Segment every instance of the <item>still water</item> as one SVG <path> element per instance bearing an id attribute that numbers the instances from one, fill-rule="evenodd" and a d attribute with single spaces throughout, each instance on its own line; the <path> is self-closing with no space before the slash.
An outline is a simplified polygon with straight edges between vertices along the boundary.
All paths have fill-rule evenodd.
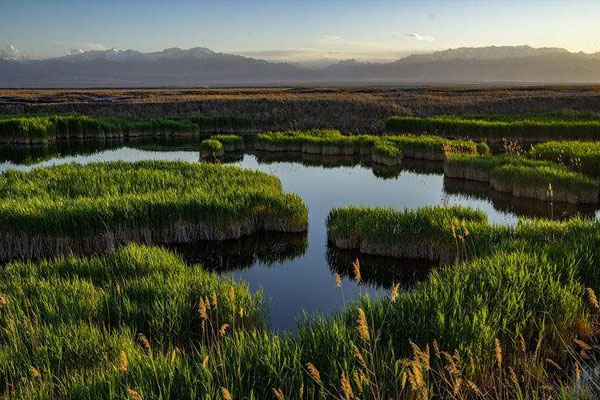
<path id="1" fill-rule="evenodd" d="M 548 205 L 542 202 L 525 201 L 490 192 L 485 185 L 444 180 L 441 163 L 430 163 L 405 160 L 401 169 L 375 169 L 363 160 L 351 158 L 337 159 L 252 153 L 236 155 L 226 163 L 277 175 L 286 191 L 298 193 L 309 209 L 309 234 L 260 234 L 238 240 L 217 243 L 209 242 L 174 247 L 188 262 L 200 262 L 204 267 L 242 279 L 254 290 L 263 290 L 270 303 L 270 322 L 274 329 L 294 328 L 297 319 L 305 313 L 330 313 L 362 295 L 385 296 L 396 281 L 408 290 L 416 281 L 424 279 L 433 266 L 427 262 L 366 256 L 327 247 L 325 220 L 331 208 L 336 206 L 357 205 L 387 206 L 401 209 L 443 204 L 458 204 L 471 206 L 483 210 L 492 223 L 514 224 L 520 215 L 543 216 L 548 212 Z M 0 172 L 10 169 L 27 170 L 34 167 L 74 162 L 83 163 L 103 161 L 172 160 L 199 162 L 199 152 L 188 150 L 153 150 L 123 146 L 99 151 L 71 149 L 67 152 L 43 155 L 18 153 L 10 154 L 3 150 Z M 580 213 L 593 216 L 596 210 L 555 206 L 554 214 L 559 216 Z M 355 258 L 360 258 L 364 283 L 358 284 L 352 279 L 351 264 Z M 335 273 L 342 277 L 342 288 L 335 287 Z"/>

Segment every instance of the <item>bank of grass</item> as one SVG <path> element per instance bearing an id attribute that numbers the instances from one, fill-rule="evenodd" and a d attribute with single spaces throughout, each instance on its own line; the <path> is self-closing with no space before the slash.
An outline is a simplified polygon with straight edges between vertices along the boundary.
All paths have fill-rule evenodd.
<path id="1" fill-rule="evenodd" d="M 465 179 L 490 183 L 495 190 L 511 193 L 516 196 L 546 201 L 556 201 L 580 204 L 596 204 L 599 199 L 599 184 L 596 180 L 557 163 L 507 155 L 499 156 L 475 156 L 453 155 L 444 162 L 444 173 L 448 178 Z"/>
<path id="2" fill-rule="evenodd" d="M 311 131 L 295 131 L 277 132 L 258 134 L 256 142 L 256 150 L 276 152 L 298 152 L 310 154 L 335 155 L 368 155 L 373 156 L 373 162 L 396 163 L 403 157 L 432 160 L 444 160 L 449 154 L 478 154 L 476 143 L 466 140 L 452 140 L 437 136 L 393 135 L 382 136 L 372 135 L 346 135 L 336 130 L 313 130 Z"/>
<path id="3" fill-rule="evenodd" d="M 245 147 L 243 137 L 238 135 L 226 134 L 222 134 L 220 135 L 211 135 L 210 139 L 219 141 L 223 145 L 224 151 L 230 152 L 233 151 L 243 151 Z"/>
<path id="4" fill-rule="evenodd" d="M 535 159 L 550 161 L 567 166 L 574 170 L 579 171 L 585 174 L 596 178 L 600 177 L 600 142 L 558 141 L 552 141 L 544 143 L 538 144 L 531 149 L 530 156 Z"/>
<path id="5" fill-rule="evenodd" d="M 582 370 L 584 356 L 589 356 L 599 308 L 592 295 L 600 283 L 597 264 L 600 260 L 598 222 L 573 219 L 569 222 L 525 221 L 515 228 L 489 227 L 495 236 L 475 247 L 478 254 L 458 264 L 440 267 L 411 291 L 394 291 L 375 301 L 363 299 L 334 315 L 301 322 L 295 335 L 268 332 L 261 317 L 262 298 L 250 295 L 246 287 L 186 265 L 166 251 L 132 245 L 99 258 L 83 259 L 70 257 L 33 264 L 11 263 L 0 272 L 3 290 L 0 314 L 0 389 L 11 398 L 84 399 L 229 399 L 397 398 L 504 399 L 574 398 L 568 387 L 572 370 Z M 441 216 L 447 221 L 464 218 L 468 227 L 485 223 L 484 214 L 467 208 L 431 209 L 412 213 L 432 221 Z M 383 216 L 407 232 L 415 224 L 411 218 L 389 219 L 390 210 L 379 209 Z M 360 264 L 355 265 L 354 276 L 360 281 Z M 453 229 L 438 228 L 451 237 Z"/>
<path id="6" fill-rule="evenodd" d="M 121 118 L 66 114 L 64 115 L 22 115 L 0 116 L 0 142 L 18 144 L 40 144 L 60 140 L 103 140 L 108 139 L 139 138 L 189 137 L 197 135 L 201 132 L 231 132 L 244 129 L 250 129 L 252 124 L 247 118 L 232 116 L 207 116 L 151 118 L 125 117 Z"/>
<path id="7" fill-rule="evenodd" d="M 216 158 L 224 156 L 224 147 L 222 143 L 218 140 L 214 139 L 206 139 L 201 142 L 199 146 L 200 153 L 203 157 L 207 157 Z"/>
<path id="8" fill-rule="evenodd" d="M 405 209 L 401 211 L 389 208 L 349 206 L 351 207 L 333 208 L 329 214 L 326 221 L 328 240 L 340 249 L 357 249 L 366 254 L 421 259 L 446 262 L 453 261 L 457 256 L 457 246 L 456 235 L 452 235 L 452 229 L 461 231 L 468 222 L 469 229 L 478 231 L 477 240 L 483 240 L 489 233 L 487 217 L 484 213 L 460 206 L 446 207 L 425 207 L 414 210 Z"/>
<path id="9" fill-rule="evenodd" d="M 403 133 L 419 133 L 476 139 L 484 139 L 490 141 L 500 141 L 504 139 L 514 139 L 522 141 L 540 141 L 565 139 L 582 140 L 600 140 L 600 120 L 596 117 L 591 117 L 572 115 L 549 114 L 547 115 L 496 116 L 467 116 L 447 115 L 424 117 L 400 116 L 391 117 L 386 121 L 385 128 L 386 132 Z"/>
<path id="10" fill-rule="evenodd" d="M 236 167 L 178 162 L 144 161 L 132 163 L 122 162 L 96 163 L 85 165 L 72 164 L 34 169 L 30 172 L 8 171 L 0 176 L 0 258 L 48 256 L 70 251 L 86 254 L 105 250 L 128 242 L 153 243 L 187 243 L 202 239 L 222 240 L 236 238 L 262 230 L 280 232 L 301 232 L 307 229 L 307 208 L 298 196 L 284 192 L 279 181 L 275 176 Z"/>

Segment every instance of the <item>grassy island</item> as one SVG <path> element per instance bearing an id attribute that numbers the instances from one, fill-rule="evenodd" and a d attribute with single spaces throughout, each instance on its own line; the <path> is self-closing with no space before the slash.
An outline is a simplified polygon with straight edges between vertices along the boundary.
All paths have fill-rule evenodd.
<path id="1" fill-rule="evenodd" d="M 600 140 L 600 119 L 596 116 L 549 114 L 547 115 L 496 116 L 467 116 L 445 115 L 425 117 L 401 116 L 390 117 L 386 122 L 385 126 L 386 132 L 401 133 L 418 133 L 484 140 L 491 142 L 510 139 L 528 142 L 535 142 L 551 140 Z"/>
<path id="2" fill-rule="evenodd" d="M 177 162 L 146 161 L 133 163 L 119 162 L 89 164 L 85 166 L 74 164 L 34 169 L 30 172 L 8 171 L 0 176 L 0 259 L 40 257 L 71 252 L 87 254 L 105 250 L 130 242 L 151 243 L 185 243 L 205 239 L 219 240 L 236 238 L 262 230 L 280 232 L 301 232 L 307 229 L 307 208 L 298 196 L 284 193 L 277 177 L 235 167 Z"/>
<path id="3" fill-rule="evenodd" d="M 233 116 L 204 116 L 151 118 L 125 117 L 121 118 L 63 114 L 65 115 L 16 115 L 0 116 L 0 143 L 9 144 L 45 144 L 59 140 L 73 141 L 92 140 L 114 140 L 143 138 L 144 139 L 159 139 L 173 137 L 178 138 L 193 137 L 203 133 L 246 131 L 252 127 L 251 121 L 243 117 Z"/>

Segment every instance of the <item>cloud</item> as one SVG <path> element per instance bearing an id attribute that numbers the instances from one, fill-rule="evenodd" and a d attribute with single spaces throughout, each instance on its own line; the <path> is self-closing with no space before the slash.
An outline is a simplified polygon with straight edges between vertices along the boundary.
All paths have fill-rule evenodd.
<path id="1" fill-rule="evenodd" d="M 76 47 L 66 51 L 65 52 L 66 55 L 75 55 L 83 53 L 89 51 L 104 51 L 108 49 L 108 47 L 102 44 L 98 43 L 79 43 L 74 45 L 78 46 Z"/>
<path id="2" fill-rule="evenodd" d="M 3 59 L 11 59 L 15 60 L 23 58 L 22 54 L 18 48 L 11 44 L 10 44 L 3 49 L 0 49 L 0 58 Z"/>
<path id="3" fill-rule="evenodd" d="M 322 38 L 323 40 L 328 41 L 338 41 L 342 38 L 340 36 L 332 35 L 323 35 Z"/>
<path id="4" fill-rule="evenodd" d="M 416 39 L 416 40 L 420 41 L 424 41 L 433 42 L 435 39 L 433 37 L 419 34 L 417 33 L 407 33 L 403 36 L 405 36 Z"/>

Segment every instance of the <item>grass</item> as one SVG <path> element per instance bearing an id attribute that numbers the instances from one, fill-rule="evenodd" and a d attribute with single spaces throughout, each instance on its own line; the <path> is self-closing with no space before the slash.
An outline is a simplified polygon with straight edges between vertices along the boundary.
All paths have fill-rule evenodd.
<path id="1" fill-rule="evenodd" d="M 16 115 L 0 116 L 0 140 L 12 142 L 43 141 L 58 139 L 101 139 L 117 137 L 153 136 L 162 137 L 172 135 L 191 135 L 196 134 L 200 131 L 229 131 L 252 125 L 247 119 L 231 116 L 208 116 L 149 118 L 125 117 L 121 118 L 63 114 L 65 115 Z"/>
<path id="2" fill-rule="evenodd" d="M 213 135 L 210 139 L 219 141 L 224 147 L 224 151 L 244 151 L 244 140 L 242 136 L 236 135 L 228 135 L 222 134 L 220 135 Z"/>
<path id="3" fill-rule="evenodd" d="M 540 161 L 523 157 L 517 157 L 508 155 L 498 156 L 478 156 L 456 155 L 448 158 L 445 162 L 444 167 L 445 175 L 451 178 L 461 178 L 491 183 L 494 188 L 501 191 L 510 192 L 519 197 L 524 197 L 550 201 L 555 200 L 564 202 L 593 204 L 598 202 L 599 183 L 595 180 L 562 165 L 547 161 Z M 549 194 L 551 188 L 552 195 Z"/>
<path id="4" fill-rule="evenodd" d="M 488 227 L 493 234 L 488 241 L 475 242 L 476 253 L 470 260 L 439 268 L 411 291 L 393 291 L 375 301 L 364 298 L 331 317 L 320 317 L 300 322 L 296 335 L 270 333 L 264 326 L 262 297 L 251 295 L 245 286 L 188 265 L 164 250 L 131 245 L 100 257 L 84 258 L 69 257 L 34 263 L 10 263 L 0 273 L 3 291 L 0 313 L 0 390 L 14 399 L 162 399 L 283 398 L 382 399 L 393 398 L 508 399 L 571 398 L 568 377 L 591 355 L 599 308 L 590 295 L 600 287 L 598 222 L 575 219 L 567 222 L 524 221 L 514 228 Z M 368 216 L 382 215 L 381 221 L 397 221 L 401 232 L 409 232 L 417 215 L 424 221 L 465 219 L 469 227 L 486 222 L 482 212 L 457 207 L 420 210 L 399 216 L 386 209 L 373 209 Z M 452 237 L 451 229 L 440 226 L 435 229 Z M 355 263 L 354 276 L 360 280 L 360 263 Z"/>
<path id="5" fill-rule="evenodd" d="M 530 156 L 535 159 L 545 160 L 550 161 L 567 166 L 574 170 L 579 171 L 589 176 L 596 177 L 600 176 L 600 142 L 589 142 L 567 141 L 560 142 L 556 141 L 551 141 L 537 145 L 530 151 Z"/>
<path id="6" fill-rule="evenodd" d="M 451 140 L 437 136 L 426 136 L 404 135 L 397 136 L 355 135 L 345 135 L 336 130 L 314 130 L 310 131 L 295 131 L 264 133 L 257 136 L 256 146 L 257 150 L 276 151 L 285 151 L 324 154 L 374 154 L 378 156 L 394 159 L 401 156 L 413 158 L 422 158 L 436 160 L 443 160 L 448 154 L 477 154 L 477 146 L 474 142 L 466 140 Z"/>
<path id="7" fill-rule="evenodd" d="M 8 171 L 0 176 L 0 233 L 4 251 L 3 258 L 32 255 L 45 255 L 49 252 L 101 250 L 105 247 L 134 241 L 148 243 L 186 242 L 202 239 L 223 239 L 234 238 L 263 229 L 273 231 L 305 231 L 307 226 L 307 209 L 298 196 L 284 193 L 278 179 L 274 176 L 235 167 L 177 162 L 144 161 L 134 163 L 118 162 L 89 164 L 85 166 L 73 164 L 34 169 L 29 172 Z"/>
<path id="8" fill-rule="evenodd" d="M 224 147 L 222 143 L 218 140 L 214 139 L 206 139 L 201 142 L 199 146 L 200 152 L 203 157 L 221 157 L 224 153 Z"/>
<path id="9" fill-rule="evenodd" d="M 488 117 L 480 116 L 467 117 L 452 115 L 446 115 L 426 117 L 420 117 L 398 116 L 389 118 L 386 122 L 385 128 L 387 132 L 406 133 L 424 133 L 438 135 L 445 135 L 477 139 L 498 140 L 511 138 L 523 140 L 542 140 L 565 139 L 594 140 L 600 138 L 600 118 L 571 115 L 548 114 L 546 115 L 495 116 Z"/>
<path id="10" fill-rule="evenodd" d="M 328 239 L 338 247 L 346 249 L 359 249 L 366 254 L 414 258 L 421 258 L 446 261 L 455 259 L 458 255 L 456 238 L 452 233 L 452 229 L 462 230 L 464 224 L 469 224 L 469 230 L 478 229 L 479 233 L 477 236 L 480 240 L 484 231 L 488 230 L 487 218 L 483 213 L 463 207 L 426 207 L 415 210 L 406 209 L 401 211 L 388 208 L 355 207 L 333 208 L 329 214 L 326 222 Z"/>

